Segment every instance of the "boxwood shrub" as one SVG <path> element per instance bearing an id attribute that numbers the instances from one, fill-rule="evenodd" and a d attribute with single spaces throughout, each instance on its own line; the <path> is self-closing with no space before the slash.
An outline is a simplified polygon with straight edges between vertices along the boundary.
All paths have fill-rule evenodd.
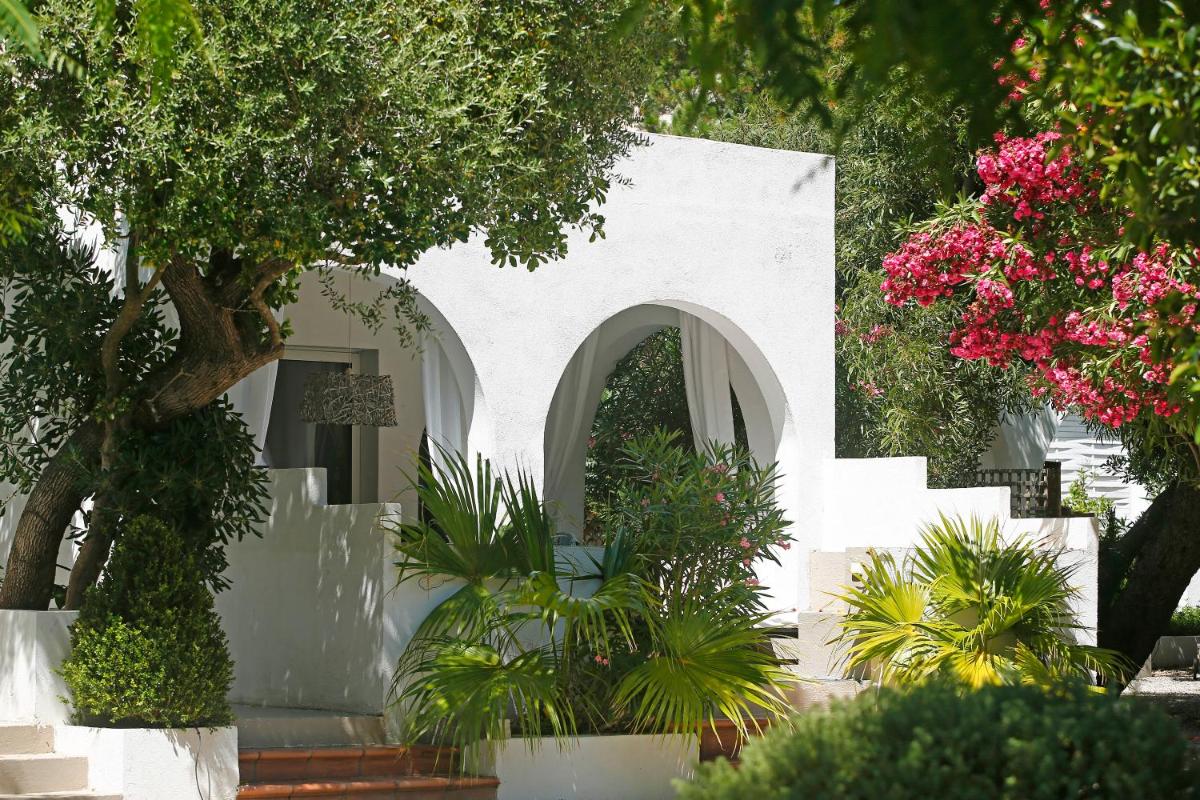
<path id="1" fill-rule="evenodd" d="M 813 800 L 1029 800 L 1165 798 L 1196 798 L 1183 736 L 1175 722 L 1156 710 L 1137 703 L 1091 693 L 1082 688 L 1050 692 L 1027 686 L 990 687 L 963 695 L 950 687 L 936 686 L 865 693 L 855 700 L 795 718 L 793 728 L 779 727 L 744 749 L 739 770 L 722 761 L 702 766 L 694 782 L 680 786 L 679 800 L 772 800 L 780 797 Z"/>
<path id="2" fill-rule="evenodd" d="M 105 727 L 213 727 L 231 723 L 232 713 L 226 696 L 232 680 L 232 662 L 198 555 L 178 532 L 151 517 L 138 517 L 121 534 L 100 583 L 87 593 L 80 616 L 71 629 L 72 652 L 60 669 L 72 696 L 75 723 Z"/>

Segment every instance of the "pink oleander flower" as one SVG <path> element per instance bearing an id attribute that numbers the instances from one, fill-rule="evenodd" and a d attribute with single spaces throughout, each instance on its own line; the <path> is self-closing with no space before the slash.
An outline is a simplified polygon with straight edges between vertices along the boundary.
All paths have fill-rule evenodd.
<path id="1" fill-rule="evenodd" d="M 740 539 L 739 546 L 744 549 L 748 549 L 752 547 L 752 544 L 747 537 L 744 536 Z"/>

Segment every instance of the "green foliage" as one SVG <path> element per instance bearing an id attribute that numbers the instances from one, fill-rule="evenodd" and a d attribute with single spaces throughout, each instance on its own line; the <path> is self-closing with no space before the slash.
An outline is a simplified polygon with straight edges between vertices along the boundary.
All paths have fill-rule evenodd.
<path id="1" fill-rule="evenodd" d="M 865 693 L 852 702 L 836 703 L 828 712 L 810 711 L 794 720 L 795 730 L 773 729 L 743 749 L 737 770 L 724 761 L 703 765 L 694 783 L 679 785 L 679 800 L 782 800 L 795 797 L 810 800 L 927 800 L 1030 800 L 1158 798 L 1194 798 L 1195 780 L 1185 741 L 1176 723 L 1154 708 L 1077 689 L 1047 692 L 1033 687 L 989 687 L 962 696 L 955 688 L 937 684 L 906 691 L 891 689 Z"/>
<path id="2" fill-rule="evenodd" d="M 992 444 L 996 422 L 1004 411 L 1018 413 L 1030 407 L 1027 387 L 1018 372 L 1002 373 L 951 357 L 943 346 L 962 308 L 932 307 L 905 314 L 884 303 L 879 291 L 882 258 L 900 243 L 904 223 L 931 215 L 940 201 L 975 189 L 971 167 L 977 139 L 968 134 L 967 111 L 940 97 L 931 97 L 909 71 L 899 70 L 860 104 L 838 103 L 823 109 L 833 127 L 770 96 L 772 74 L 755 60 L 753 47 L 744 50 L 734 74 L 722 75 L 716 92 L 699 110 L 691 106 L 704 69 L 688 62 L 686 51 L 672 54 L 646 106 L 649 126 L 748 145 L 812 152 L 837 153 L 836 261 L 838 302 L 837 375 L 837 451 L 840 457 L 927 456 L 931 486 L 973 485 L 979 457 Z M 823 79 L 836 82 L 852 74 L 855 68 L 854 34 L 846 13 L 838 12 L 818 21 L 803 11 L 795 23 L 819 46 Z"/>
<path id="3" fill-rule="evenodd" d="M 204 48 L 179 48 L 175 73 L 151 111 L 145 107 L 140 33 L 117 24 L 108 36 L 94 31 L 95 8 L 86 0 L 48 0 L 43 7 L 43 40 L 76 53 L 90 68 L 79 81 L 46 75 L 21 53 L 5 53 L 3 60 L 15 77 L 0 90 L 0 103 L 21 110 L 17 126 L 5 131 L 4 161 L 18 174 L 32 174 L 54 207 L 69 202 L 113 239 L 122 227 L 139 237 L 139 252 L 147 265 L 229 251 L 238 253 L 238 265 L 347 263 L 372 272 L 385 264 L 406 267 L 426 251 L 482 231 L 497 261 L 534 264 L 564 253 L 563 224 L 597 230 L 601 219 L 592 207 L 609 189 L 608 171 L 637 137 L 626 127 L 640 74 L 639 36 L 616 42 L 608 31 L 623 5 L 619 2 L 455 2 L 451 0 L 336 2 L 318 7 L 298 2 L 193 2 Z"/>
<path id="4" fill-rule="evenodd" d="M 1173 636 L 1200 636 L 1200 606 L 1186 606 L 1175 611 L 1171 618 L 1167 629 L 1164 635 Z"/>
<path id="5" fill-rule="evenodd" d="M 148 517 L 139 517 L 122 534 L 100 584 L 90 590 L 78 621 L 72 627 L 72 652 L 60 670 L 70 691 L 75 723 L 111 727 L 176 727 L 217 726 L 231 723 L 233 717 L 226 696 L 232 681 L 232 665 L 225 638 L 194 547 L 174 529 Z"/>
<path id="6" fill-rule="evenodd" d="M 1076 515 L 1085 516 L 1094 516 L 1105 520 L 1113 510 L 1114 504 L 1110 498 L 1102 496 L 1093 497 L 1087 492 L 1092 475 L 1086 470 L 1081 470 L 1076 479 L 1069 488 L 1067 493 L 1062 499 L 1063 506 Z"/>
<path id="7" fill-rule="evenodd" d="M 617 363 L 607 380 L 593 422 L 586 463 L 584 540 L 589 543 L 601 542 L 600 522 L 627 476 L 622 464 L 624 458 L 623 451 L 630 440 L 646 438 L 661 430 L 676 433 L 680 447 L 694 447 L 684 379 L 680 333 L 678 328 L 668 327 L 644 339 Z M 744 447 L 746 443 L 745 423 L 735 397 L 733 397 L 734 434 L 736 442 Z"/>
<path id="8" fill-rule="evenodd" d="M 849 667 L 874 669 L 885 684 L 920 684 L 936 678 L 974 689 L 991 684 L 1033 684 L 1047 687 L 1068 680 L 1087 680 L 1093 672 L 1105 677 L 1119 677 L 1128 666 L 1116 652 L 1076 643 L 1071 633 L 1078 628 L 1069 606 L 1076 593 L 1070 584 L 1074 569 L 1058 565 L 1059 551 L 1038 547 L 1026 538 L 1004 542 L 997 522 L 941 518 L 941 523 L 927 527 L 916 550 L 899 565 L 890 553 L 874 553 L 865 568 L 862 587 L 846 587 L 840 598 L 850 606 L 835 640 L 845 649 Z"/>
<path id="9" fill-rule="evenodd" d="M 40 39 L 37 24 L 28 10 L 20 0 L 0 0 L 0 37 L 6 42 L 23 48 L 32 54 L 40 54 Z"/>
<path id="10" fill-rule="evenodd" d="M 392 524 L 401 582 L 460 580 L 463 584 L 425 618 L 399 661 L 393 691 L 405 710 L 409 739 L 426 738 L 464 746 L 503 739 L 505 718 L 524 736 L 552 735 L 560 741 L 586 731 L 697 731 L 721 712 L 743 722 L 756 706 L 781 713 L 784 673 L 766 643 L 758 590 L 746 580 L 752 562 L 772 555 L 740 546 L 735 522 L 759 521 L 757 531 L 774 543 L 782 527 L 777 510 L 761 506 L 755 493 L 773 490 L 773 471 L 756 469 L 743 454 L 727 461 L 738 466 L 737 478 L 706 464 L 703 457 L 673 446 L 671 437 L 662 434 L 656 442 L 628 445 L 629 458 L 643 469 L 659 463 L 654 488 L 623 496 L 630 504 L 610 530 L 602 554 L 589 563 L 555 552 L 553 521 L 526 476 L 498 479 L 482 458 L 473 469 L 460 457 L 442 452 L 446 466 L 422 466 L 415 482 L 427 522 Z M 708 478 L 685 465 L 704 463 Z M 640 501 L 652 490 L 659 504 Z M 675 482 L 690 483 L 690 488 L 671 488 Z M 729 494 L 716 500 L 722 486 Z"/>
<path id="11" fill-rule="evenodd" d="M 19 491 L 27 493 L 68 436 L 84 421 L 102 419 L 110 410 L 104 405 L 104 379 L 98 355 L 103 338 L 122 308 L 111 275 L 95 268 L 96 253 L 61 234 L 39 229 L 0 252 L 0 284 L 8 294 L 8 312 L 0 320 L 0 340 L 10 345 L 0 352 L 0 469 Z M 150 515 L 186 536 L 197 554 L 202 575 L 216 589 L 223 588 L 224 545 L 252 533 L 264 515 L 266 470 L 256 465 L 256 447 L 243 421 L 223 397 L 208 407 L 160 427 L 130 430 L 119 442 L 111 468 L 88 467 L 79 478 L 107 499 L 92 515 L 103 515 L 106 529 L 122 531 L 138 516 Z M 160 296 L 155 298 L 123 341 L 119 355 L 122 372 L 138 381 L 170 359 L 178 334 L 166 321 Z"/>
<path id="12" fill-rule="evenodd" d="M 745 449 L 713 443 L 703 453 L 679 444 L 679 435 L 660 430 L 626 444 L 617 463 L 624 475 L 614 499 L 600 519 L 605 545 L 632 550 L 639 562 L 635 570 L 672 598 L 707 597 L 730 593 L 727 599 L 737 607 L 761 610 L 758 588 L 751 583 L 754 566 L 763 560 L 778 563 L 777 549 L 791 547 L 787 524 L 773 497 L 779 477 L 774 465 L 759 467 Z"/>

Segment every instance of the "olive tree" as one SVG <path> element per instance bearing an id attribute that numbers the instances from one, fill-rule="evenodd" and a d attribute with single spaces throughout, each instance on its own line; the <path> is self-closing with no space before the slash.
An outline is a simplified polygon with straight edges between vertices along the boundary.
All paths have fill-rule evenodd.
<path id="1" fill-rule="evenodd" d="M 97 27 L 88 0 L 50 0 L 37 6 L 43 48 L 67 54 L 84 68 L 78 75 L 63 72 L 15 47 L 0 53 L 6 77 L 0 83 L 0 172 L 32 190 L 30 203 L 44 227 L 53 228 L 65 216 L 100 229 L 108 242 L 126 241 L 128 265 L 121 306 L 100 336 L 94 359 L 103 387 L 88 405 L 46 396 L 42 413 L 60 420 L 29 456 L 38 473 L 18 525 L 0 593 L 0 608 L 46 608 L 52 589 L 56 553 L 69 517 L 96 488 L 88 476 L 116 461 L 121 439 L 133 431 L 160 429 L 207 406 L 240 379 L 281 356 L 287 329 L 275 312 L 294 298 L 302 270 L 340 268 L 369 272 L 411 265 L 423 252 L 481 234 L 497 263 L 534 266 L 564 254 L 568 226 L 598 232 L 603 219 L 595 212 L 610 184 L 614 164 L 637 140 L 629 127 L 647 46 L 637 30 L 615 38 L 610 32 L 625 9 L 620 0 L 199 0 L 192 4 L 200 36 L 179 36 L 170 79 L 158 81 L 134 23 L 139 3 L 118 1 L 114 25 Z M 159 297 L 175 307 L 180 329 L 168 355 L 150 369 L 133 368 L 123 354 L 130 332 Z M 422 324 L 411 287 L 402 281 L 383 300 L 396 306 L 403 336 Z M 109 547 L 100 531 L 84 544 L 80 583 L 88 583 Z"/>

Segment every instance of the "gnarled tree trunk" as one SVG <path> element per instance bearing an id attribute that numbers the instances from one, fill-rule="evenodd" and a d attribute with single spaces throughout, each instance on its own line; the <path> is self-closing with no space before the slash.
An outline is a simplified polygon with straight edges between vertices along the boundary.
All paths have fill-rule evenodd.
<path id="1" fill-rule="evenodd" d="M 58 550 L 71 517 L 90 492 L 86 482 L 88 474 L 99 461 L 99 450 L 103 435 L 101 425 L 87 422 L 77 429 L 50 460 L 32 491 L 18 523 L 3 582 L 0 586 L 0 608 L 13 609 L 44 610 L 48 608 L 53 592 Z"/>
<path id="2" fill-rule="evenodd" d="M 1200 568 L 1200 488 L 1188 483 L 1177 483 L 1163 491 L 1117 545 L 1116 552 L 1101 565 L 1100 645 L 1120 651 L 1139 667 L 1149 657 L 1158 638 L 1165 630 L 1183 592 Z"/>
<path id="3" fill-rule="evenodd" d="M 219 254 L 226 266 L 203 276 L 195 265 L 178 259 L 162 271 L 162 281 L 180 318 L 180 340 L 174 355 L 162 368 L 147 376 L 135 391 L 140 400 L 115 429 L 157 429 L 209 405 L 238 381 L 282 355 L 283 347 L 278 325 L 262 296 L 267 287 L 295 265 L 281 262 L 262 264 L 254 272 L 257 281 L 247 286 L 240 263 Z M 43 471 L 29 498 L 19 522 L 0 593 L 0 608 L 46 610 L 52 597 L 57 553 L 71 516 L 96 487 L 87 485 L 87 475 L 99 465 L 106 432 L 100 424 L 89 422 L 77 429 Z M 107 536 L 89 548 L 87 561 L 73 578 L 72 599 L 77 603 L 99 573 L 107 547 Z"/>

